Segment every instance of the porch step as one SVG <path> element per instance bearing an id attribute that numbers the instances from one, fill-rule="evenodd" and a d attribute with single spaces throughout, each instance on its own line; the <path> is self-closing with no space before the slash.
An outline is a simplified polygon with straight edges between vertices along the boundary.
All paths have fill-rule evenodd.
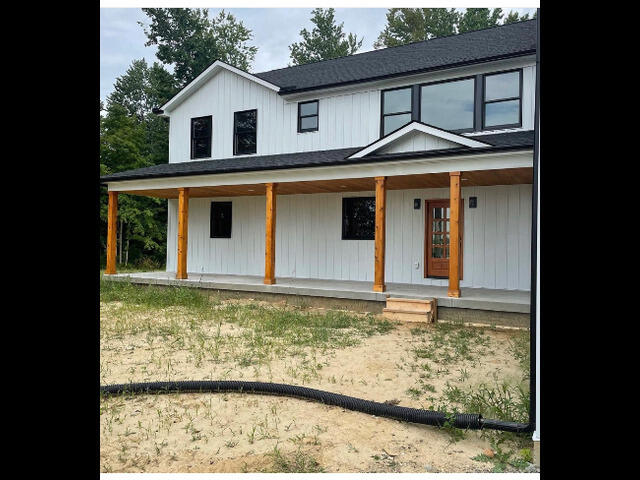
<path id="1" fill-rule="evenodd" d="M 387 298 L 386 306 L 383 310 L 383 317 L 394 320 L 412 322 L 433 323 L 437 318 L 437 302 L 435 298 L 431 299 L 416 299 L 394 298 Z"/>

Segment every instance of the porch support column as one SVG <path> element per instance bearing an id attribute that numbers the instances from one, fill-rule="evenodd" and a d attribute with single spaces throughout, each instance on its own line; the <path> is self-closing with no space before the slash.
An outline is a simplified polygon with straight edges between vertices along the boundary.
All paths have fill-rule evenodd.
<path id="1" fill-rule="evenodd" d="M 275 242 L 276 220 L 276 197 L 277 183 L 266 183 L 266 234 L 265 238 L 266 242 L 265 247 L 265 269 L 264 284 L 271 285 L 276 283 L 275 276 Z"/>
<path id="2" fill-rule="evenodd" d="M 373 290 L 377 292 L 384 292 L 386 288 L 385 283 L 385 239 L 386 233 L 385 229 L 386 201 L 386 183 L 387 177 L 375 177 L 375 265 Z"/>
<path id="3" fill-rule="evenodd" d="M 187 279 L 187 254 L 188 232 L 188 217 L 189 195 L 189 188 L 179 188 L 178 207 L 178 245 L 177 266 L 176 279 Z"/>
<path id="4" fill-rule="evenodd" d="M 449 268 L 448 297 L 460 297 L 460 288 L 459 284 L 460 274 L 460 229 L 459 222 L 460 218 L 461 192 L 460 172 L 450 172 L 450 247 Z"/>
<path id="5" fill-rule="evenodd" d="M 116 274 L 116 252 L 117 236 L 116 238 L 117 222 L 118 196 L 118 192 L 110 191 L 108 193 L 108 209 L 107 252 L 106 269 L 104 274 Z"/>

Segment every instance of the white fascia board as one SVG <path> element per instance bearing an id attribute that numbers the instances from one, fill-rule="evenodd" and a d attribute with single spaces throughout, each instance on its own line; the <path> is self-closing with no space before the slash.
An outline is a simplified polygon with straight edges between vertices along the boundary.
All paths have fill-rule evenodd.
<path id="1" fill-rule="evenodd" d="M 502 152 L 489 154 L 461 155 L 443 158 L 420 158 L 402 161 L 367 163 L 321 167 L 280 169 L 219 174 L 210 174 L 150 179 L 128 180 L 107 182 L 109 191 L 123 191 L 157 189 L 167 189 L 183 187 L 223 186 L 232 185 L 257 184 L 276 182 L 280 183 L 306 181 L 331 180 L 434 173 L 457 171 L 490 170 L 498 169 L 532 167 L 533 163 L 532 150 L 517 152 Z"/>
<path id="2" fill-rule="evenodd" d="M 491 145 L 460 135 L 425 124 L 414 121 L 381 139 L 351 155 L 349 158 L 361 158 L 391 143 L 412 132 L 417 131 L 440 138 L 465 146 L 473 148 L 486 147 L 490 147 Z"/>
<path id="3" fill-rule="evenodd" d="M 217 60 L 198 76 L 193 80 L 176 95 L 161 107 L 162 110 L 169 112 L 181 103 L 193 93 L 204 83 L 214 76 L 223 69 L 227 70 L 233 73 L 277 92 L 281 89 L 277 86 L 248 73 L 238 69 L 219 60 Z"/>

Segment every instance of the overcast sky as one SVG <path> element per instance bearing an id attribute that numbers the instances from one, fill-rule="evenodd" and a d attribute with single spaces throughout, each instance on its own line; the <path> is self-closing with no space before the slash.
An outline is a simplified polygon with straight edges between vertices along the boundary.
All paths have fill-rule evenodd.
<path id="1" fill-rule="evenodd" d="M 142 28 L 137 21 L 147 23 L 148 18 L 140 8 L 100 8 L 100 97 L 103 101 L 111 91 L 116 78 L 124 74 L 133 60 L 143 58 L 150 64 L 155 60 L 156 47 L 145 47 L 146 38 Z M 254 33 L 250 44 L 259 46 L 251 71 L 260 72 L 287 66 L 290 62 L 288 45 L 301 39 L 299 33 L 302 28 L 312 29 L 313 25 L 310 21 L 310 8 L 240 8 L 225 10 L 230 12 Z M 344 22 L 344 31 L 365 38 L 360 52 L 372 50 L 373 44 L 385 26 L 387 9 L 375 8 L 337 8 L 335 17 L 338 23 Z M 532 16 L 535 8 L 503 8 L 504 13 L 514 10 L 522 14 L 527 12 Z M 209 9 L 210 17 L 216 16 L 221 9 Z"/>

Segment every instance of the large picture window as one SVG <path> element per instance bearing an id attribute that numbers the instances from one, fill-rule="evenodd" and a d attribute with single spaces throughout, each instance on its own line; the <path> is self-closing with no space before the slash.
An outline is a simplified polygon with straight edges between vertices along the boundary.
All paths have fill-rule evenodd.
<path id="1" fill-rule="evenodd" d="M 421 88 L 421 122 L 447 130 L 458 131 L 469 131 L 474 129 L 475 81 L 474 77 L 462 80 L 450 81 L 424 85 Z"/>
<path id="2" fill-rule="evenodd" d="M 236 112 L 234 114 L 234 155 L 249 154 L 254 154 L 257 150 L 257 110 L 246 110 L 248 111 Z"/>
<path id="3" fill-rule="evenodd" d="M 342 240 L 374 240 L 375 232 L 375 197 L 352 197 L 348 198 L 343 198 L 342 211 Z"/>
<path id="4" fill-rule="evenodd" d="M 318 131 L 318 119 L 319 103 L 318 99 L 313 101 L 298 103 L 298 132 L 300 133 Z"/>
<path id="5" fill-rule="evenodd" d="M 210 238 L 231 238 L 232 224 L 232 202 L 211 202 L 210 221 Z"/>
<path id="6" fill-rule="evenodd" d="M 212 124 L 212 116 L 204 116 L 191 119 L 191 159 L 206 158 L 211 157 Z"/>
<path id="7" fill-rule="evenodd" d="M 483 122 L 483 128 L 494 128 L 517 127 L 521 126 L 521 114 L 522 70 L 486 75 L 484 77 Z"/>
<path id="8" fill-rule="evenodd" d="M 412 87 L 382 91 L 382 137 L 409 123 L 412 117 Z"/>

